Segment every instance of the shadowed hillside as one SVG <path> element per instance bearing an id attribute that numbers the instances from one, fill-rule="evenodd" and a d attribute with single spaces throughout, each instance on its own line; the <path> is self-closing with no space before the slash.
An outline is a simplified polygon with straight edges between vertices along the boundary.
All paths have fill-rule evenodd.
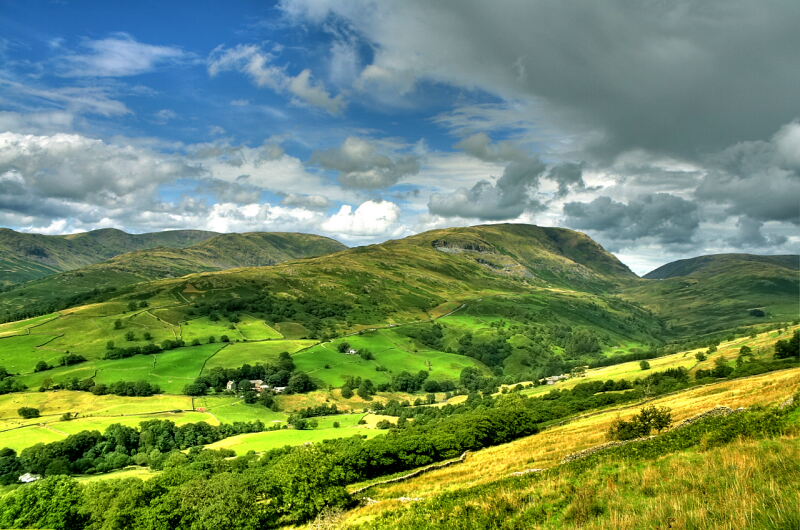
<path id="1" fill-rule="evenodd" d="M 762 256 L 743 254 L 723 254 L 698 257 L 669 263 L 647 274 L 644 278 L 653 278 L 625 291 L 626 298 L 648 308 L 669 322 L 674 332 L 683 335 L 721 330 L 741 325 L 753 324 L 765 321 L 793 320 L 800 316 L 800 278 L 798 274 L 799 256 Z"/>
<path id="2" fill-rule="evenodd" d="M 23 233 L 1 228 L 0 236 L 0 285 L 10 285 L 39 278 L 60 272 L 86 266 L 103 261 L 126 252 L 157 247 L 183 248 L 211 238 L 217 234 L 213 232 L 193 230 L 179 230 L 140 234 L 130 234 L 114 229 L 103 229 L 82 233 L 58 236 Z"/>
<path id="3" fill-rule="evenodd" d="M 0 307 L 11 313 L 39 307 L 49 310 L 59 309 L 78 303 L 93 292 L 119 288 L 126 285 L 156 279 L 178 277 L 197 272 L 212 271 L 244 266 L 266 266 L 292 259 L 320 255 L 338 251 L 347 248 L 340 243 L 327 237 L 298 233 L 249 233 L 216 235 L 188 248 L 170 248 L 162 247 L 125 253 L 99 263 L 57 274 L 23 284 L 0 294 Z"/>

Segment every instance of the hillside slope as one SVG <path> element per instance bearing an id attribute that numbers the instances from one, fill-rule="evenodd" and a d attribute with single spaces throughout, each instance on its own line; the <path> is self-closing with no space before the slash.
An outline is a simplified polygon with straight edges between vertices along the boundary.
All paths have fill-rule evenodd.
<path id="1" fill-rule="evenodd" d="M 109 260 L 26 283 L 0 294 L 0 312 L 13 313 L 39 307 L 60 309 L 69 305 L 69 300 L 81 300 L 83 295 L 99 290 L 119 288 L 133 283 L 164 278 L 178 277 L 197 272 L 212 271 L 244 266 L 266 266 L 292 259 L 315 256 L 339 251 L 347 247 L 332 239 L 315 235 L 295 233 L 248 233 L 244 234 L 219 234 L 187 248 L 171 248 L 161 247 L 125 253 L 114 257 Z"/>
<path id="2" fill-rule="evenodd" d="M 663 279 L 700 274 L 705 275 L 716 274 L 740 267 L 750 263 L 760 263 L 780 267 L 784 267 L 790 270 L 796 271 L 800 270 L 800 255 L 764 255 L 742 254 L 717 254 L 715 255 L 706 255 L 688 259 L 678 260 L 664 265 L 644 275 L 643 278 L 650 279 Z"/>
<path id="3" fill-rule="evenodd" d="M 625 291 L 624 297 L 649 309 L 669 322 L 677 334 L 703 333 L 766 321 L 794 320 L 800 316 L 800 276 L 798 272 L 800 256 L 762 256 L 743 254 L 722 254 L 677 261 L 663 266 L 648 274 L 644 278 L 665 278 L 645 280 Z"/>
<path id="4" fill-rule="evenodd" d="M 23 233 L 0 227 L 0 286 L 6 286 L 43 277 L 52 274 L 86 266 L 103 261 L 126 252 L 157 247 L 183 248 L 205 240 L 218 234 L 212 232 L 194 230 L 178 230 L 140 234 L 130 234 L 114 229 L 103 229 L 82 233 L 58 236 Z"/>

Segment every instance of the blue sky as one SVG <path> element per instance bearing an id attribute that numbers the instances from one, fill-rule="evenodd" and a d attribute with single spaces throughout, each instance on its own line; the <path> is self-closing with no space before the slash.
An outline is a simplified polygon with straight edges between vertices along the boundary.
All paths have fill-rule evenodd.
<path id="1" fill-rule="evenodd" d="M 370 243 L 439 227 L 495 222 L 524 222 L 585 230 L 640 273 L 675 258 L 722 251 L 788 252 L 797 250 L 800 151 L 798 35 L 800 12 L 796 2 L 771 0 L 767 11 L 760 2 L 711 0 L 702 6 L 677 0 L 632 9 L 622 0 L 595 5 L 509 0 L 488 4 L 477 0 L 429 2 L 286 0 L 282 2 L 124 2 L 0 1 L 0 225 L 31 232 L 66 233 L 110 226 L 137 232 L 187 227 L 231 231 L 279 230 L 322 233 L 352 244 Z"/>

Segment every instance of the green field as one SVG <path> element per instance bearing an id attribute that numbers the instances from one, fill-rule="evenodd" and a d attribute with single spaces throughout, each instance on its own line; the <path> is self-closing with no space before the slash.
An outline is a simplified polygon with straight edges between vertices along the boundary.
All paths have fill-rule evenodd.
<path id="1" fill-rule="evenodd" d="M 281 333 L 268 325 L 262 320 L 257 319 L 248 315 L 246 315 L 241 318 L 240 322 L 236 323 L 236 328 L 246 340 L 260 340 L 283 339 L 284 337 Z"/>
<path id="2" fill-rule="evenodd" d="M 178 394 L 182 393 L 184 386 L 198 377 L 206 360 L 222 348 L 223 344 L 208 344 L 199 346 L 179 348 L 152 355 L 139 355 L 117 360 L 97 360 L 21 376 L 19 380 L 33 389 L 38 388 L 47 378 L 56 383 L 76 377 L 82 379 L 93 377 L 96 383 L 108 384 L 119 380 L 130 381 L 146 380 L 151 383 L 158 384 L 165 393 Z"/>
<path id="3" fill-rule="evenodd" d="M 279 354 L 283 352 L 294 353 L 313 345 L 318 341 L 310 340 L 271 340 L 266 341 L 247 343 L 234 343 L 221 350 L 217 354 L 210 358 L 206 366 L 206 370 L 216 367 L 233 368 L 239 367 L 245 364 L 268 363 L 277 359 Z"/>
<path id="4" fill-rule="evenodd" d="M 309 334 L 309 331 L 306 327 L 299 323 L 293 322 L 280 322 L 275 324 L 275 329 L 283 335 L 287 339 L 300 339 L 307 338 Z"/>
<path id="5" fill-rule="evenodd" d="M 294 356 L 295 366 L 325 384 L 337 387 L 342 386 L 348 377 L 360 377 L 378 383 L 390 381 L 392 375 L 404 371 L 415 373 L 428 370 L 430 379 L 443 380 L 457 380 L 464 367 L 473 366 L 486 370 L 479 362 L 469 357 L 421 348 L 412 340 L 391 329 L 383 329 L 351 336 L 328 343 L 319 344 Z M 358 350 L 366 349 L 373 353 L 374 360 L 366 360 L 357 355 L 350 355 L 338 352 L 337 346 L 343 342 L 347 342 L 351 348 Z M 386 368 L 386 371 L 375 370 L 379 367 Z"/>
<path id="6" fill-rule="evenodd" d="M 27 331 L 31 328 L 58 317 L 59 313 L 52 313 L 20 321 L 0 324 L 0 337 L 3 337 L 20 334 Z"/>
<path id="7" fill-rule="evenodd" d="M 282 412 L 275 412 L 259 404 L 247 404 L 240 398 L 232 396 L 202 396 L 194 399 L 195 406 L 198 411 L 204 411 L 210 414 L 221 423 L 248 422 L 259 420 L 269 426 L 279 422 L 285 422 L 288 415 Z"/>
<path id="8" fill-rule="evenodd" d="M 22 335 L 0 338 L 0 366 L 5 367 L 10 373 L 18 373 L 31 372 L 38 361 L 43 360 L 53 363 L 65 353 L 49 348 L 56 335 L 33 334 L 34 335 Z M 48 347 L 41 349 L 37 347 L 44 344 Z"/>
<path id="9" fill-rule="evenodd" d="M 286 446 L 302 445 L 308 443 L 315 443 L 330 439 L 345 438 L 353 436 L 364 436 L 369 438 L 386 433 L 383 431 L 369 428 L 363 425 L 359 426 L 306 430 L 284 429 L 273 431 L 240 435 L 224 439 L 206 446 L 209 449 L 231 449 L 238 455 L 243 455 L 250 451 L 261 452 Z"/>
<path id="10" fill-rule="evenodd" d="M 231 341 L 242 341 L 246 339 L 239 331 L 234 324 L 223 320 L 215 322 L 206 317 L 205 317 L 182 322 L 180 326 L 181 338 L 189 344 L 196 339 L 206 344 L 210 336 L 214 336 L 218 342 L 222 335 L 227 335 Z"/>

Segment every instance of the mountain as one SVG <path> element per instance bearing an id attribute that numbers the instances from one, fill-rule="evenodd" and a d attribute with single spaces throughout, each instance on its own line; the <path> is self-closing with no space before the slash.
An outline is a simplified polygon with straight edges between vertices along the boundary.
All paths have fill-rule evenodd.
<path id="1" fill-rule="evenodd" d="M 764 256 L 744 254 L 718 254 L 698 257 L 669 263 L 645 275 L 643 281 L 623 292 L 626 298 L 647 308 L 669 322 L 676 334 L 685 335 L 715 331 L 767 321 L 796 320 L 800 314 L 798 303 L 800 299 L 800 255 Z"/>
<path id="2" fill-rule="evenodd" d="M 80 301 L 88 294 L 102 290 L 115 289 L 131 284 L 155 279 L 178 277 L 197 272 L 214 271 L 244 266 L 266 266 L 292 259 L 314 256 L 340 251 L 348 247 L 332 239 L 315 235 L 295 233 L 247 233 L 243 234 L 218 234 L 186 248 L 158 247 L 121 254 L 105 261 L 57 274 L 16 286 L 0 294 L 0 308 L 9 313 L 17 313 L 26 309 L 52 306 L 53 310 L 65 307 L 73 300 Z M 163 240 L 176 243 L 186 241 L 186 237 L 169 232 Z M 150 237 L 149 241 L 159 241 L 157 237 Z"/>
<path id="3" fill-rule="evenodd" d="M 800 255 L 763 255 L 741 254 L 717 254 L 715 255 L 708 255 L 687 259 L 679 260 L 666 264 L 644 275 L 643 278 L 650 279 L 665 279 L 696 274 L 710 275 L 724 273 L 734 269 L 754 263 L 760 263 L 789 269 L 795 271 L 800 270 Z"/>
<path id="4" fill-rule="evenodd" d="M 0 287 L 32 280 L 67 270 L 71 270 L 103 261 L 126 252 L 157 247 L 183 248 L 211 238 L 217 234 L 213 232 L 193 230 L 179 230 L 140 234 L 131 234 L 115 229 L 103 229 L 82 233 L 58 236 L 23 233 L 0 227 Z"/>

